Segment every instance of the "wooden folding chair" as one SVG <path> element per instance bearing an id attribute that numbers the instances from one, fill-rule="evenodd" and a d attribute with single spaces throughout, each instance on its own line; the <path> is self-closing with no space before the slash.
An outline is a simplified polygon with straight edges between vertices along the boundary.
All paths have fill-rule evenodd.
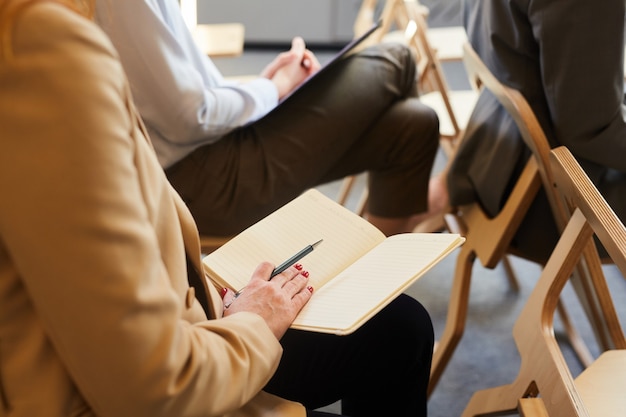
<path id="1" fill-rule="evenodd" d="M 440 121 L 440 145 L 447 158 L 451 159 L 478 97 L 477 90 L 450 90 L 439 57 L 438 49 L 431 44 L 431 33 L 426 20 L 428 9 L 416 0 L 386 0 L 380 14 L 383 23 L 381 28 L 372 37 L 370 43 L 383 42 L 400 42 L 408 45 L 413 51 L 416 57 L 417 73 L 417 83 L 420 90 L 420 100 L 435 110 Z M 363 0 L 354 25 L 355 36 L 359 34 L 371 26 L 377 14 L 378 0 Z M 441 230 L 445 225 L 441 217 L 432 219 L 425 225 L 420 225 L 416 231 L 427 232 Z M 355 177 L 348 177 L 343 182 L 338 201 L 346 201 L 355 181 Z M 367 190 L 364 190 L 356 210 L 362 214 L 367 200 Z M 450 41 L 458 43 L 457 49 L 462 51 L 462 42 L 466 37 Z M 392 28 L 400 28 L 400 31 L 392 32 Z M 449 53 L 446 59 L 452 59 Z M 460 53 L 457 59 L 461 58 Z"/>
<path id="2" fill-rule="evenodd" d="M 554 181 L 549 162 L 550 147 L 542 129 L 533 112 L 521 93 L 500 83 L 484 64 L 470 45 L 466 42 L 464 60 L 468 74 L 475 84 L 489 90 L 512 117 L 532 155 L 500 212 L 494 218 L 487 215 L 478 203 L 453 208 L 446 218 L 448 228 L 465 236 L 466 240 L 458 255 L 445 328 L 434 353 L 429 392 L 433 391 L 463 334 L 467 315 L 472 268 L 477 257 L 484 267 L 492 269 L 510 253 L 525 258 L 524 254 L 511 248 L 511 242 L 530 206 L 541 187 L 545 189 L 551 208 L 552 214 L 560 231 L 564 226 L 568 213 L 552 188 Z M 606 338 L 598 322 L 598 301 L 589 296 L 584 278 L 589 274 L 582 264 L 577 270 L 577 293 L 587 312 L 590 321 L 597 334 L 599 344 L 605 344 Z M 575 330 L 563 306 L 559 303 L 559 313 L 573 348 L 583 365 L 591 363 L 591 356 L 587 347 Z M 509 269 L 508 274 L 510 279 L 515 276 Z"/>
<path id="3" fill-rule="evenodd" d="M 405 42 L 404 31 L 409 20 L 402 5 L 405 0 L 386 0 L 382 8 L 377 0 L 363 0 L 355 21 L 354 28 L 355 35 L 361 34 L 371 25 L 378 8 L 382 9 L 381 15 L 384 25 L 376 35 L 375 42 L 379 42 L 383 40 Z M 465 29 L 461 26 L 448 26 L 444 27 L 429 27 L 427 31 L 428 42 L 436 52 L 439 60 L 443 62 L 452 61 L 461 61 L 463 56 L 462 46 L 467 40 Z M 430 12 L 428 8 L 417 1 L 409 0 L 417 4 L 420 13 L 427 19 Z"/>
<path id="4" fill-rule="evenodd" d="M 526 398 L 521 398 L 518 402 L 518 409 L 520 417 L 549 417 L 546 409 L 542 399 L 535 397 L 528 397 Z"/>
<path id="5" fill-rule="evenodd" d="M 472 396 L 462 417 L 496 415 L 513 411 L 520 405 L 539 401 L 538 415 L 554 417 L 622 417 L 626 409 L 626 396 L 623 391 L 626 384 L 626 342 L 621 324 L 615 310 L 594 242 L 594 235 L 599 239 L 622 274 L 626 274 L 626 228 L 603 198 L 567 148 L 559 147 L 551 152 L 551 163 L 557 191 L 564 197 L 571 215 L 560 239 L 514 326 L 513 335 L 521 357 L 520 369 L 517 377 L 511 384 L 479 391 Z M 577 378 L 573 377 L 566 363 L 554 334 L 553 323 L 554 312 L 561 293 L 579 261 L 584 258 L 590 268 L 592 280 L 590 289 L 601 302 L 601 318 L 609 333 L 611 347 L 603 352 Z"/>
<path id="6" fill-rule="evenodd" d="M 198 24 L 191 29 L 192 34 L 201 51 L 212 58 L 221 57 L 229 57 L 240 56 L 243 52 L 244 47 L 245 29 L 243 24 L 239 23 L 222 23 L 218 24 Z"/>
<path id="7" fill-rule="evenodd" d="M 446 56 L 447 60 L 462 60 L 462 46 L 466 40 L 466 36 L 459 36 L 455 39 L 441 35 L 432 36 L 433 29 L 429 28 L 427 23 L 428 9 L 416 0 L 386 0 L 380 15 L 383 25 L 371 38 L 370 44 L 391 41 L 404 43 L 411 47 L 415 54 L 418 71 L 418 84 L 420 88 L 422 101 L 433 108 L 439 116 L 441 137 L 450 141 L 441 143 L 447 156 L 452 156 L 455 141 L 460 138 L 477 98 L 476 90 L 452 91 L 448 86 L 441 62 L 440 49 L 453 49 L 457 51 L 455 57 L 449 51 Z M 377 0 L 363 0 L 355 21 L 354 28 L 355 35 L 360 34 L 373 23 L 376 13 Z M 432 39 L 444 39 L 449 46 L 445 48 L 433 45 Z M 455 28 L 453 32 L 465 34 L 464 28 Z M 395 27 L 400 29 L 395 32 L 390 31 Z"/>
<path id="8" fill-rule="evenodd" d="M 476 89 L 466 90 L 451 90 L 448 85 L 437 50 L 430 42 L 428 34 L 429 30 L 427 20 L 417 0 L 403 0 L 398 7 L 404 9 L 404 14 L 408 19 L 405 34 L 406 42 L 416 51 L 419 79 L 419 85 L 422 93 L 420 99 L 436 111 L 440 121 L 440 132 L 442 140 L 442 147 L 449 158 L 454 155 L 455 150 L 467 124 L 470 115 L 475 106 L 478 94 Z M 462 44 L 458 46 L 462 48 Z"/>

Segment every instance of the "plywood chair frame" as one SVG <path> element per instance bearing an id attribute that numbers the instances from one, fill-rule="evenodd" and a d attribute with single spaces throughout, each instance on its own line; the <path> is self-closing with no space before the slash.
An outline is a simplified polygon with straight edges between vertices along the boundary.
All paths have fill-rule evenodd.
<path id="1" fill-rule="evenodd" d="M 428 28 L 428 39 L 430 43 L 436 51 L 440 61 L 461 61 L 463 56 L 462 45 L 467 39 L 464 26 L 446 26 L 446 27 Z M 376 36 L 375 41 L 380 42 L 384 37 L 391 40 L 396 39 L 402 40 L 404 29 L 410 19 L 406 15 L 402 5 L 405 0 L 386 0 L 382 8 L 381 16 L 384 20 L 385 24 Z M 374 20 L 374 16 L 379 0 L 363 0 L 355 21 L 354 28 L 354 32 L 357 36 L 367 30 Z M 420 3 L 416 2 L 420 12 L 426 19 L 429 15 L 430 11 L 427 7 Z"/>
<path id="2" fill-rule="evenodd" d="M 468 42 L 464 46 L 464 61 L 470 82 L 479 89 L 484 85 L 496 94 L 500 102 L 507 110 L 514 120 L 526 145 L 537 162 L 538 170 L 558 229 L 562 231 L 568 218 L 568 212 L 567 208 L 553 188 L 554 180 L 549 159 L 551 150 L 547 139 L 532 109 L 520 92 L 504 85 L 494 76 L 480 59 Z M 599 318 L 600 302 L 593 298 L 593 292 L 587 291 L 590 285 L 587 281 L 591 275 L 589 268 L 593 268 L 581 261 L 575 271 L 576 276 L 572 282 L 584 307 L 595 332 L 600 347 L 607 348 L 610 344 L 606 329 L 602 329 L 602 322 Z M 582 346 L 571 340 L 574 345 L 579 347 L 578 354 L 583 363 L 589 362 L 589 355 L 585 354 Z M 524 254 L 511 249 L 510 253 L 525 258 Z"/>
<path id="3" fill-rule="evenodd" d="M 626 341 L 600 262 L 593 237 L 597 236 L 622 274 L 626 274 L 626 228 L 608 205 L 567 148 L 559 147 L 551 152 L 551 164 L 555 177 L 557 189 L 568 203 L 568 210 L 571 214 L 561 237 L 514 326 L 513 335 L 521 357 L 520 369 L 517 377 L 511 384 L 479 391 L 472 396 L 462 417 L 497 415 L 513 411 L 518 406 L 540 398 L 540 405 L 534 415 L 556 417 L 609 417 L 622 416 L 626 407 L 626 398 L 623 394 L 623 388 L 626 384 Z M 613 347 L 606 350 L 577 377 L 573 377 L 566 363 L 554 334 L 553 323 L 554 312 L 563 289 L 582 259 L 595 265 L 591 289 L 601 301 L 601 314 Z"/>
<path id="4" fill-rule="evenodd" d="M 535 397 L 527 397 L 525 398 L 521 398 L 518 402 L 518 410 L 521 417 L 549 417 L 546 409 L 542 399 Z"/>
<path id="5" fill-rule="evenodd" d="M 364 42 L 358 47 L 361 49 L 380 43 L 384 37 L 391 29 L 395 23 L 401 27 L 406 24 L 406 17 L 402 21 L 402 16 L 397 12 L 398 5 L 395 0 L 386 2 L 380 15 L 382 22 L 381 27 L 375 32 Z M 363 0 L 360 7 L 354 22 L 353 29 L 354 37 L 358 37 L 370 28 L 375 21 L 376 17 L 376 11 L 378 0 Z M 343 179 L 336 200 L 340 204 L 345 205 L 355 187 L 357 176 L 351 175 Z M 365 213 L 369 195 L 367 187 L 362 191 L 360 196 L 357 201 L 354 211 L 360 215 Z"/>
<path id="6" fill-rule="evenodd" d="M 428 37 L 428 24 L 425 16 L 416 0 L 404 0 L 400 7 L 404 9 L 404 14 L 408 20 L 405 32 L 406 41 L 416 53 L 418 69 L 419 85 L 422 91 L 421 100 L 437 110 L 442 126 L 441 130 L 442 148 L 449 159 L 454 155 L 458 142 L 462 136 L 470 114 L 474 107 L 478 96 L 476 89 L 464 91 L 452 91 L 447 82 L 441 62 L 436 51 L 430 43 Z"/>
<path id="7" fill-rule="evenodd" d="M 440 120 L 440 146 L 447 158 L 451 159 L 477 98 L 477 92 L 473 90 L 461 91 L 452 91 L 447 84 L 443 70 L 435 49 L 430 45 L 427 34 L 429 29 L 426 20 L 429 10 L 416 0 L 385 0 L 380 16 L 384 25 L 372 36 L 369 44 L 387 41 L 391 30 L 394 26 L 401 29 L 402 37 L 393 36 L 391 41 L 399 41 L 408 45 L 414 52 L 416 59 L 418 88 L 422 91 L 421 100 L 436 111 Z M 375 18 L 378 0 L 363 0 L 354 25 L 354 32 L 357 36 L 371 26 Z M 441 230 L 445 225 L 440 215 L 420 225 L 416 231 L 429 232 Z M 355 176 L 344 178 L 338 198 L 339 202 L 346 202 L 355 184 Z M 363 215 L 367 201 L 367 189 L 362 193 L 355 210 Z"/>
<path id="8" fill-rule="evenodd" d="M 465 125 L 477 98 L 475 90 L 459 91 L 453 91 L 449 88 L 436 47 L 431 44 L 428 34 L 431 30 L 427 24 L 428 9 L 416 0 L 386 0 L 380 16 L 383 23 L 382 27 L 373 35 L 371 42 L 376 43 L 387 40 L 396 41 L 407 44 L 416 55 L 417 75 L 418 85 L 422 93 L 422 100 L 436 110 L 440 118 L 442 126 L 442 137 L 449 142 L 442 141 L 442 147 L 445 153 L 449 157 L 453 154 L 454 142 L 461 137 Z M 363 0 L 354 25 L 355 36 L 361 33 L 372 24 L 375 18 L 377 0 Z M 390 29 L 395 26 L 399 29 L 400 36 L 396 35 L 389 38 Z M 460 53 L 458 60 L 463 59 Z M 458 49 L 463 49 L 461 44 Z"/>
<path id="9" fill-rule="evenodd" d="M 467 240 L 459 252 L 451 292 L 446 325 L 433 356 L 429 394 L 433 391 L 463 334 L 467 315 L 472 269 L 475 260 L 479 259 L 484 268 L 493 268 L 509 254 L 515 254 L 527 259 L 524 255 L 511 249 L 511 241 L 535 196 L 542 186 L 546 191 L 554 217 L 560 230 L 564 227 L 568 212 L 552 188 L 554 180 L 549 163 L 550 147 L 542 129 L 533 112 L 521 93 L 500 83 L 467 42 L 464 46 L 465 55 L 464 60 L 469 77 L 475 85 L 488 89 L 513 118 L 525 143 L 531 151 L 531 157 L 500 213 L 493 218 L 486 215 L 479 203 L 456 207 L 446 216 L 448 229 L 462 233 Z M 590 266 L 581 262 L 577 270 L 577 294 L 584 305 L 601 346 L 605 346 L 607 338 L 599 320 L 598 303 L 589 293 L 589 285 L 586 281 L 590 274 Z M 590 363 L 592 359 L 587 347 L 576 331 L 563 305 L 559 303 L 558 310 L 572 346 L 583 365 Z M 481 232 L 472 234 L 473 229 Z"/>
<path id="10" fill-rule="evenodd" d="M 195 41 L 202 52 L 214 58 L 219 57 L 229 57 L 240 56 L 243 52 L 244 47 L 245 29 L 243 23 L 197 24 L 191 31 Z"/>

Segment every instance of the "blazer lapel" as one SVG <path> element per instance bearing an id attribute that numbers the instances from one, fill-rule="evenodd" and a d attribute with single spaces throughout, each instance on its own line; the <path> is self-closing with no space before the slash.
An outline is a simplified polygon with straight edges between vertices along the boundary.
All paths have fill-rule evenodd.
<path id="1" fill-rule="evenodd" d="M 172 190 L 173 197 L 179 216 L 186 254 L 188 261 L 199 275 L 207 298 L 208 307 L 206 312 L 209 318 L 216 318 L 221 317 L 222 302 L 217 291 L 213 285 L 209 285 L 202 266 L 201 257 L 200 243 L 195 222 L 185 204 L 176 192 Z"/>
<path id="2" fill-rule="evenodd" d="M 183 236 L 188 268 L 188 274 L 195 271 L 200 278 L 197 286 L 196 291 L 200 297 L 205 297 L 205 300 L 199 300 L 205 311 L 207 317 L 211 319 L 222 317 L 222 301 L 217 291 L 213 285 L 209 285 L 202 265 L 201 258 L 200 242 L 195 222 L 183 200 L 170 184 L 171 195 L 177 210 Z M 127 87 L 127 92 L 129 99 L 127 103 L 130 112 L 135 115 L 137 124 L 145 139 L 154 152 L 154 148 L 147 132 L 147 130 L 132 101 L 129 87 Z M 204 291 L 198 291 L 201 284 Z"/>

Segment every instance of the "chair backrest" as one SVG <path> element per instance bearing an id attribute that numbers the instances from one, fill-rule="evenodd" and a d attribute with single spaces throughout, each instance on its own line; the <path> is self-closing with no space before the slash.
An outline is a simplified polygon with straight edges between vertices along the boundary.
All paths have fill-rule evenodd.
<path id="1" fill-rule="evenodd" d="M 471 83 L 480 89 L 487 89 L 492 93 L 513 119 L 532 155 L 521 177 L 499 215 L 494 220 L 498 221 L 492 229 L 498 238 L 481 239 L 476 249 L 476 254 L 484 266 L 491 268 L 495 267 L 509 249 L 511 241 L 537 192 L 542 185 L 546 189 L 553 213 L 560 227 L 564 226 L 566 211 L 561 202 L 557 198 L 551 186 L 554 182 L 549 163 L 550 146 L 540 125 L 530 106 L 520 92 L 503 84 L 494 76 L 468 42 L 464 46 L 464 64 Z M 480 207 L 476 207 L 471 212 L 482 211 Z M 488 217 L 484 212 L 481 216 Z"/>
<path id="2" fill-rule="evenodd" d="M 437 349 L 434 353 L 429 390 L 433 390 L 448 362 L 463 332 L 468 302 L 473 263 L 477 257 L 483 266 L 492 269 L 503 261 L 508 280 L 515 289 L 516 282 L 512 269 L 507 267 L 507 254 L 525 255 L 513 250 L 511 243 L 537 194 L 543 186 L 550 201 L 553 216 L 561 231 L 568 218 L 567 209 L 554 189 L 554 176 L 549 162 L 550 146 L 532 110 L 520 92 L 503 84 L 493 75 L 470 45 L 466 43 L 464 60 L 468 74 L 477 87 L 490 91 L 513 118 L 526 144 L 531 151 L 531 155 L 499 213 L 494 216 L 488 215 L 479 202 L 450 208 L 450 213 L 445 216 L 447 228 L 466 237 L 465 243 L 461 248 L 458 256 L 446 325 Z M 603 347 L 610 346 L 608 332 L 601 318 L 601 300 L 592 292 L 588 291 L 588 282 L 601 266 L 596 257 L 590 256 L 589 261 L 581 262 L 576 265 L 576 276 L 572 281 L 579 300 L 583 306 L 599 345 Z M 571 344 L 577 356 L 584 365 L 592 360 L 586 345 L 571 324 L 564 306 L 560 305 L 559 311 Z"/>
<path id="3" fill-rule="evenodd" d="M 624 415 L 623 401 L 609 394 L 616 391 L 623 398 L 622 390 L 626 379 L 626 340 L 602 268 L 594 271 L 588 290 L 596 295 L 602 307 L 602 320 L 609 332 L 613 349 L 620 350 L 621 359 L 616 361 L 614 355 L 603 358 L 604 366 L 598 366 L 598 360 L 588 367 L 575 382 L 565 362 L 554 333 L 553 319 L 557 301 L 562 291 L 582 257 L 595 257 L 598 265 L 599 260 L 594 239 L 594 234 L 606 249 L 615 265 L 626 277 L 626 228 L 596 188 L 568 149 L 562 146 L 551 151 L 550 162 L 554 176 L 557 193 L 567 205 L 568 219 L 562 235 L 514 327 L 514 336 L 522 357 L 523 366 L 535 369 L 527 372 L 528 380 L 533 379 L 537 394 L 543 396 L 548 415 L 577 416 L 603 416 Z M 614 399 L 619 401 L 621 409 L 615 410 Z M 606 368 L 606 364 L 614 362 L 617 368 Z M 620 386 L 617 390 L 612 385 Z"/>
<path id="4" fill-rule="evenodd" d="M 429 29 L 427 19 L 427 15 L 417 0 L 405 0 L 401 6 L 404 15 L 408 19 L 404 35 L 409 45 L 417 55 L 418 85 L 422 93 L 434 92 L 440 95 L 443 106 L 452 130 L 448 135 L 455 141 L 454 148 L 464 129 L 464 122 L 460 121 L 457 113 L 459 109 L 453 106 L 452 92 L 449 86 L 437 51 L 433 46 L 428 35 Z M 464 101 L 469 102 L 468 107 L 471 111 L 475 102 L 475 94 L 471 94 L 469 99 L 465 98 Z M 454 152 L 446 152 L 449 156 Z"/>
<path id="5" fill-rule="evenodd" d="M 550 146 L 542 128 L 537 119 L 531 107 L 520 92 L 501 83 L 490 71 L 469 43 L 465 43 L 464 48 L 464 61 L 470 82 L 479 88 L 486 88 L 492 92 L 500 103 L 514 120 L 526 145 L 530 149 L 535 160 L 554 216 L 558 227 L 563 228 L 567 212 L 551 188 L 554 181 L 549 162 Z"/>
<path id="6" fill-rule="evenodd" d="M 514 325 L 513 336 L 521 357 L 519 373 L 512 383 L 475 392 L 463 413 L 462 417 L 500 415 L 522 409 L 530 415 L 558 417 L 615 417 L 623 415 L 626 404 L 623 388 L 626 384 L 626 341 L 621 323 L 615 309 L 604 271 L 601 266 L 591 274 L 588 291 L 594 293 L 602 305 L 602 321 L 609 332 L 613 348 L 604 349 L 576 379 L 571 373 L 555 335 L 554 317 L 563 289 L 582 259 L 596 258 L 595 266 L 600 264 L 594 236 L 601 242 L 622 274 L 626 277 L 626 228 L 613 211 L 567 148 L 559 147 L 549 152 L 549 163 L 555 179 L 555 193 L 567 209 L 566 222 L 561 236 Z M 526 401 L 531 398 L 540 398 L 540 401 Z"/>
<path id="7" fill-rule="evenodd" d="M 365 32 L 375 21 L 375 16 L 379 14 L 382 21 L 382 26 L 373 37 L 379 43 L 384 36 L 390 33 L 392 29 L 404 30 L 409 20 L 402 5 L 405 0 L 385 0 L 384 4 L 376 0 L 362 0 L 353 28 L 354 35 L 358 36 Z M 421 5 L 421 11 L 427 15 L 428 9 Z"/>
<path id="8" fill-rule="evenodd" d="M 550 156 L 550 165 L 554 173 L 555 187 L 560 198 L 567 208 L 569 218 L 566 228 L 573 228 L 574 219 L 575 215 L 584 217 L 584 223 L 589 233 L 594 233 L 608 253 L 612 263 L 616 266 L 626 278 L 626 228 L 592 182 L 570 151 L 563 145 L 551 151 Z M 603 320 L 610 336 L 612 349 L 626 349 L 626 343 L 623 332 L 613 306 L 608 288 L 605 281 L 596 245 L 593 239 L 589 236 L 583 248 L 579 247 L 575 248 L 574 256 L 593 257 L 598 268 L 592 273 L 591 291 L 596 294 L 602 307 Z M 552 255 L 562 250 L 557 247 Z M 583 235 L 582 231 L 578 231 L 579 235 Z M 563 236 L 560 240 L 566 240 Z M 578 228 L 583 229 L 581 224 Z"/>
<path id="9" fill-rule="evenodd" d="M 567 208 L 554 188 L 555 181 L 550 162 L 550 145 L 531 107 L 520 92 L 501 83 L 490 71 L 468 42 L 464 46 L 464 61 L 469 78 L 477 87 L 489 89 L 514 120 L 526 145 L 531 151 L 531 160 L 534 160 L 558 230 L 562 231 L 569 216 Z M 601 301 L 593 298 L 595 294 L 586 292 L 587 281 L 599 267 L 594 257 L 585 257 L 585 261 L 580 263 L 576 270 L 575 287 L 591 321 L 601 346 L 611 345 L 606 336 L 606 329 L 601 328 L 602 323 L 594 321 L 601 306 Z"/>
<path id="10" fill-rule="evenodd" d="M 467 91 L 451 92 L 435 50 L 430 45 L 426 33 L 428 29 L 426 20 L 429 10 L 416 0 L 363 0 L 353 26 L 355 36 L 359 36 L 373 24 L 379 17 L 382 21 L 382 25 L 361 47 L 383 42 L 401 42 L 410 47 L 415 54 L 417 70 L 417 84 L 420 90 L 422 102 L 436 111 L 440 121 L 441 148 L 449 160 L 454 153 L 466 121 L 474 106 L 477 96 L 476 91 Z M 345 179 L 337 200 L 342 204 L 346 201 L 352 190 L 354 177 Z M 440 216 L 420 225 L 420 231 L 442 230 L 443 222 Z M 364 194 L 357 205 L 357 211 L 363 212 L 368 196 Z M 396 29 L 395 33 L 390 31 Z"/>
<path id="11" fill-rule="evenodd" d="M 483 266 L 493 269 L 501 262 L 505 262 L 505 268 L 511 242 L 530 206 L 542 185 L 538 164 L 535 158 L 530 158 L 512 190 L 501 211 L 495 216 L 489 216 L 478 202 L 457 207 L 450 207 L 450 213 L 444 216 L 448 230 L 462 234 L 466 239 L 458 254 L 448 308 L 446 324 L 437 347 L 434 352 L 429 385 L 429 394 L 434 390 L 454 351 L 463 333 L 468 309 L 471 278 L 474 261 L 477 257 Z M 511 91 L 497 81 L 468 44 L 464 49 L 469 56 L 465 58 L 465 63 L 473 79 L 477 80 L 476 84 L 493 91 L 495 96 L 506 102 L 509 107 L 520 116 L 517 119 L 521 125 L 528 117 L 532 119 L 530 109 L 518 103 L 526 102 L 522 96 Z M 513 273 L 507 274 L 513 288 L 518 287 Z M 545 138 L 539 137 L 538 142 Z"/>

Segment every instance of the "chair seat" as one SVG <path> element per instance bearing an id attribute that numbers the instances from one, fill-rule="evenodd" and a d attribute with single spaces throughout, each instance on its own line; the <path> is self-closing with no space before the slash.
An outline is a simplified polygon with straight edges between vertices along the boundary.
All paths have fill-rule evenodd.
<path id="1" fill-rule="evenodd" d="M 391 43 L 395 42 L 407 45 L 408 43 L 407 39 L 404 33 L 404 31 L 396 30 L 395 31 L 391 31 L 385 34 L 381 41 L 383 42 L 387 42 Z"/>
<path id="2" fill-rule="evenodd" d="M 436 50 L 439 61 L 460 61 L 463 56 L 463 46 L 467 40 L 467 36 L 464 27 L 460 26 L 452 26 L 448 27 L 428 27 L 427 36 L 432 46 Z"/>
<path id="3" fill-rule="evenodd" d="M 604 353 L 590 366 L 585 369 L 575 380 L 575 384 L 580 395 L 591 417 L 623 417 L 626 412 L 626 350 L 611 350 Z"/>
<path id="4" fill-rule="evenodd" d="M 446 27 L 428 28 L 427 33 L 427 37 L 430 44 L 437 54 L 438 61 L 461 61 L 463 56 L 463 45 L 467 40 L 467 36 L 464 28 L 460 26 L 454 26 L 452 27 Z M 395 42 L 407 44 L 407 40 L 404 31 L 397 30 L 388 32 L 383 38 L 383 42 Z"/>
<path id="5" fill-rule="evenodd" d="M 459 126 L 463 129 L 466 125 L 477 101 L 478 95 L 474 90 L 453 90 L 449 92 L 450 102 Z M 455 131 L 451 121 L 449 113 L 446 110 L 445 104 L 442 95 L 436 91 L 420 95 L 420 100 L 425 104 L 434 109 L 439 117 L 441 135 L 446 136 L 455 136 Z"/>
<path id="6" fill-rule="evenodd" d="M 238 56 L 243 53 L 244 41 L 244 35 L 245 29 L 243 24 L 239 23 L 226 23 L 222 24 L 198 24 L 192 31 L 193 36 L 199 47 L 202 52 L 212 57 L 227 57 Z"/>

